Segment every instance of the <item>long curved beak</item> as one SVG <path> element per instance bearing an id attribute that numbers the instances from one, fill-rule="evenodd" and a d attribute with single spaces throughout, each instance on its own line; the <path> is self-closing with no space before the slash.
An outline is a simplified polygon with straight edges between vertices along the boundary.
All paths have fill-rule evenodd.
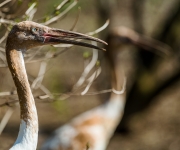
<path id="1" fill-rule="evenodd" d="M 96 49 L 100 50 L 104 50 L 105 52 L 105 49 L 88 43 L 82 42 L 81 43 L 80 39 L 94 41 L 107 45 L 108 45 L 107 43 L 97 38 L 92 37 L 87 35 L 75 32 L 62 30 L 60 29 L 51 29 L 47 32 L 49 33 L 44 33 L 43 35 L 44 39 L 44 43 L 47 44 L 59 44 L 61 43 L 70 44 L 82 46 Z"/>

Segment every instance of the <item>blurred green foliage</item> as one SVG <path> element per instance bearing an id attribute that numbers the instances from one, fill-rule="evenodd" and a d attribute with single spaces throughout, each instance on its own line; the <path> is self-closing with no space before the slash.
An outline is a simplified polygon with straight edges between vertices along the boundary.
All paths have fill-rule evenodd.
<path id="1" fill-rule="evenodd" d="M 88 51 L 84 51 L 86 52 L 83 52 L 83 58 L 87 59 L 88 58 L 92 56 L 92 53 Z"/>
<path id="2" fill-rule="evenodd" d="M 67 101 L 63 100 L 61 100 L 57 97 L 56 99 L 55 97 L 55 101 L 52 103 L 52 107 L 53 106 L 55 110 L 57 110 L 60 115 L 61 113 L 61 118 L 64 114 L 64 117 L 67 117 L 69 113 L 69 108 L 67 104 Z"/>

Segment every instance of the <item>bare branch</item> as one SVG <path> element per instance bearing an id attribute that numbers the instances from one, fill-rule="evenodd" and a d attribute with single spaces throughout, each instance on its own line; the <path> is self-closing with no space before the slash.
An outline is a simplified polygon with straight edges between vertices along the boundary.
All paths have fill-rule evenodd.
<path id="1" fill-rule="evenodd" d="M 78 14 L 73 25 L 70 30 L 70 31 L 74 30 L 75 27 L 79 19 L 79 18 L 81 12 L 81 8 L 79 6 L 78 10 Z"/>
<path id="2" fill-rule="evenodd" d="M 34 7 L 38 4 L 35 2 L 33 3 L 32 4 L 27 10 L 25 13 L 25 15 L 29 18 L 27 19 L 31 21 L 32 20 L 33 20 L 35 14 L 37 10 L 38 9 Z"/>
<path id="3" fill-rule="evenodd" d="M 112 92 L 112 89 L 106 89 L 108 90 L 103 90 L 96 92 L 89 92 L 84 95 L 87 95 L 91 96 L 96 95 L 103 94 Z"/>
<path id="4" fill-rule="evenodd" d="M 40 51 L 43 47 L 41 47 L 37 49 L 33 54 L 33 55 L 26 60 L 26 63 L 30 62 L 30 60 L 32 60 Z"/>
<path id="5" fill-rule="evenodd" d="M 37 4 L 35 1 L 33 4 L 32 2 L 32 5 L 26 10 L 25 15 L 29 16 L 30 13 L 34 8 Z"/>
<path id="6" fill-rule="evenodd" d="M 7 38 L 9 31 L 7 30 L 4 35 L 0 40 L 0 44 L 1 43 Z"/>
<path id="7" fill-rule="evenodd" d="M 96 34 L 102 31 L 106 28 L 107 28 L 107 27 L 109 24 L 110 23 L 108 19 L 103 26 L 94 31 L 86 33 L 86 34 L 91 35 L 91 36 Z"/>
<path id="8" fill-rule="evenodd" d="M 73 89 L 75 89 L 82 85 L 84 82 L 87 76 L 91 70 L 95 65 L 97 61 L 98 57 L 98 51 L 94 49 L 93 50 L 93 56 L 91 61 L 84 70 L 81 76 L 77 82 L 74 86 Z M 96 42 L 92 42 L 94 44 L 95 43 L 97 46 L 97 43 Z"/>
<path id="9" fill-rule="evenodd" d="M 5 0 L 4 2 L 0 3 L 0 7 L 1 7 L 10 2 L 12 0 Z"/>
<path id="10" fill-rule="evenodd" d="M 1 47 L 0 46 L 0 51 L 3 52 L 5 52 L 5 49 Z"/>
<path id="11" fill-rule="evenodd" d="M 54 54 L 53 57 L 56 57 L 66 51 L 70 49 L 72 47 L 67 47 L 62 50 Z"/>
<path id="12" fill-rule="evenodd" d="M 0 23 L 5 24 L 16 25 L 17 23 L 11 20 L 7 20 L 7 19 L 0 18 Z"/>
<path id="13" fill-rule="evenodd" d="M 69 0 L 65 0 L 61 2 L 56 8 L 56 10 L 60 10 L 63 6 L 69 2 L 71 1 Z"/>
<path id="14" fill-rule="evenodd" d="M 4 63 L 5 64 L 7 65 L 7 63 L 5 55 L 4 56 L 3 52 L 0 52 L 0 57 L 1 59 Z"/>
<path id="15" fill-rule="evenodd" d="M 88 83 L 86 87 L 82 93 L 81 91 L 81 95 L 85 95 L 89 89 L 93 82 L 99 75 L 101 72 L 101 67 L 99 67 L 98 70 L 95 71 L 87 81 L 88 81 Z"/>
<path id="16" fill-rule="evenodd" d="M 54 97 L 55 96 L 59 96 L 58 100 L 59 99 L 60 100 L 65 100 L 72 96 L 82 96 L 82 93 L 66 92 L 68 93 L 55 93 L 51 95 L 52 94 L 48 94 L 37 96 L 35 98 L 36 102 L 38 100 L 42 100 L 50 98 L 52 100 L 50 101 L 46 101 L 48 102 L 52 102 L 56 101 L 57 99 L 55 101 Z M 123 84 L 123 87 L 121 91 L 116 91 L 118 90 L 112 89 L 103 90 L 96 92 L 88 92 L 83 95 L 86 96 L 84 95 L 92 96 L 102 94 L 113 92 L 116 94 L 123 94 L 126 88 L 125 89 L 126 84 L 126 80 Z M 0 104 L 0 107 L 8 106 L 12 106 L 11 105 L 18 102 L 18 100 L 14 100 Z M 44 87 L 42 84 L 41 86 L 40 88 L 42 89 L 44 88 L 41 88 L 42 87 Z M 43 102 L 45 101 L 41 101 L 39 102 Z"/>
<path id="17" fill-rule="evenodd" d="M 37 12 L 37 8 L 34 8 L 29 15 L 29 19 L 28 20 L 32 21 L 36 12 Z"/>
<path id="18" fill-rule="evenodd" d="M 41 63 L 38 75 L 37 77 L 33 82 L 31 86 L 32 89 L 36 89 L 40 87 L 41 84 L 45 74 L 47 65 L 49 59 L 48 58 L 51 58 L 52 58 L 52 52 L 50 51 L 46 54 L 45 58 L 47 58 L 47 59 L 45 61 L 41 62 Z"/>
<path id="19" fill-rule="evenodd" d="M 56 44 L 58 45 L 53 45 L 53 47 L 59 47 L 64 48 L 67 47 L 65 48 L 72 47 L 74 46 L 71 44 Z M 79 41 L 81 40 L 76 40 Z"/>
<path id="20" fill-rule="evenodd" d="M 49 25 L 53 23 L 58 20 L 66 14 L 76 5 L 78 1 L 75 0 L 70 6 L 66 8 L 63 12 L 56 16 L 45 22 L 44 25 Z"/>
<path id="21" fill-rule="evenodd" d="M 0 92 L 0 96 L 4 96 L 17 95 L 17 91 L 12 91 L 8 92 Z"/>
<path id="22" fill-rule="evenodd" d="M 8 101 L 4 103 L 0 104 L 0 107 L 8 106 L 12 106 L 10 105 L 16 103 L 20 100 L 13 100 L 9 102 Z"/>
<path id="23" fill-rule="evenodd" d="M 56 101 L 57 99 L 55 100 L 54 97 L 57 96 L 55 97 L 59 96 L 58 100 L 65 100 L 72 96 L 77 96 L 88 95 L 90 96 L 102 94 L 106 93 L 113 92 L 116 94 L 123 94 L 125 92 L 126 86 L 126 78 L 124 78 L 123 86 L 121 91 L 118 91 L 114 89 L 109 89 L 96 92 L 87 92 L 86 93 L 87 89 L 84 90 L 84 94 L 83 92 L 79 93 L 75 92 L 76 91 L 64 93 L 55 93 L 51 94 L 47 88 L 42 85 L 41 84 L 40 89 L 46 94 L 44 95 L 37 96 L 36 95 L 35 100 L 41 100 L 40 102 L 46 102 L 44 101 L 41 101 L 49 98 L 52 100 L 50 101 L 46 101 L 47 102 L 52 102 Z M 93 80 L 97 78 L 97 77 L 100 73 L 101 72 L 101 68 L 97 68 L 99 69 L 87 80 L 91 85 L 92 83 L 92 78 Z M 6 102 L 2 104 L 0 104 L 0 107 L 7 106 L 11 106 L 13 104 L 18 102 L 18 100 L 11 100 L 13 101 Z M 12 92 L 4 92 L 4 94 L 0 94 L 4 96 L 7 95 L 12 95 Z M 28 76 L 28 77 L 32 82 L 34 79 L 32 77 Z M 16 91 L 14 91 L 14 94 L 16 94 Z M 90 86 L 88 84 L 88 86 L 86 88 Z M 79 86 L 79 88 L 78 91 L 80 88 Z"/>
<path id="24" fill-rule="evenodd" d="M 0 136 L 1 134 L 8 122 L 10 118 L 14 111 L 14 109 L 9 107 L 5 114 L 0 123 Z"/>
<path id="25" fill-rule="evenodd" d="M 53 94 L 51 94 L 51 93 L 45 86 L 41 84 L 39 88 L 47 95 L 49 95 L 47 96 L 51 99 L 55 98 L 53 96 Z M 33 83 L 34 79 L 32 76 L 28 75 L 28 79 L 31 83 L 32 81 Z"/>

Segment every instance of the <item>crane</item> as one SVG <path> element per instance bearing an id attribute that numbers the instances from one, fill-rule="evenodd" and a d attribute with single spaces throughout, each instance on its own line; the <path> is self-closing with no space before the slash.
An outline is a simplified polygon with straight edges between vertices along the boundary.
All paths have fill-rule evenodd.
<path id="1" fill-rule="evenodd" d="M 126 82 L 125 76 L 122 70 L 122 67 L 118 55 L 119 49 L 122 50 L 126 45 L 124 44 L 132 44 L 150 51 L 158 50 L 159 54 L 168 54 L 170 49 L 167 45 L 148 37 L 143 36 L 130 29 L 126 27 L 121 26 L 113 29 L 110 33 L 108 43 L 108 47 L 107 56 L 109 64 L 110 64 L 112 77 L 111 78 L 112 87 L 112 91 L 109 98 L 106 102 L 92 109 L 81 114 L 74 118 L 69 122 L 60 127 L 54 131 L 53 135 L 45 141 L 40 150 L 105 150 L 110 140 L 123 115 L 126 99 L 126 94 L 125 90 Z"/>
<path id="2" fill-rule="evenodd" d="M 102 43 L 107 45 L 107 43 L 99 39 L 79 33 L 52 28 L 30 21 L 23 21 L 13 26 L 13 27 L 8 36 L 6 46 L 6 56 L 9 68 L 13 78 L 17 90 L 20 106 L 20 116 L 21 122 L 18 136 L 14 144 L 9 150 L 35 150 L 37 146 L 38 132 L 38 119 L 37 112 L 32 92 L 31 91 L 26 71 L 23 57 L 23 53 L 27 50 L 31 48 L 46 45 L 53 45 L 61 43 L 64 43 L 76 45 L 93 48 L 100 50 L 104 50 L 104 49 L 81 41 L 76 39 L 81 39 L 94 41 Z"/>

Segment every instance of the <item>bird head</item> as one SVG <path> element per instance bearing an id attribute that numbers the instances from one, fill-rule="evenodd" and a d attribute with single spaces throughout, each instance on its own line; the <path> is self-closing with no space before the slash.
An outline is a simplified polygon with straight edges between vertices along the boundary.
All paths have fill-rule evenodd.
<path id="1" fill-rule="evenodd" d="M 94 41 L 107 45 L 107 43 L 97 38 L 92 37 L 87 35 L 75 32 L 52 28 L 30 21 L 23 21 L 14 26 L 8 36 L 8 39 L 12 39 L 6 41 L 10 41 L 12 42 L 7 44 L 13 47 L 13 48 L 20 49 L 24 49 L 26 50 L 34 47 L 46 45 L 53 45 L 62 43 L 69 44 L 77 45 L 87 47 L 93 48 L 101 50 L 105 50 L 104 49 L 84 42 L 81 42 L 79 39 Z"/>

